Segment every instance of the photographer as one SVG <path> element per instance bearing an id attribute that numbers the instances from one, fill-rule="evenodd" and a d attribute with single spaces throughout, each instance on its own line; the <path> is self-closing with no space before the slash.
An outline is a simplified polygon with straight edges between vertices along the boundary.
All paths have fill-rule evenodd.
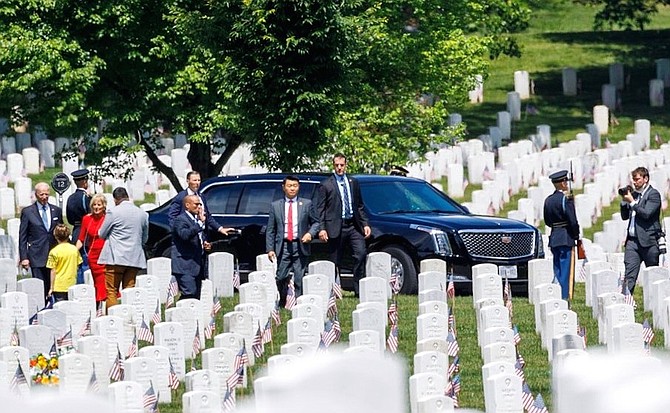
<path id="1" fill-rule="evenodd" d="M 580 231 L 575 210 L 574 200 L 570 193 L 568 183 L 569 179 L 567 170 L 561 170 L 548 176 L 556 189 L 544 202 L 544 223 L 552 228 L 549 238 L 549 246 L 552 252 L 554 275 L 561 287 L 562 298 L 566 300 L 571 298 L 574 281 L 574 248 L 579 237 Z"/>
<path id="2" fill-rule="evenodd" d="M 649 171 L 643 167 L 639 167 L 631 172 L 633 185 L 618 189 L 622 199 L 620 206 L 622 220 L 629 220 L 628 225 L 624 256 L 625 272 L 625 277 L 624 281 L 631 293 L 634 291 L 641 263 L 644 262 L 647 267 L 659 265 L 659 252 L 658 239 L 663 235 L 659 221 L 661 205 L 661 194 L 649 184 Z"/>

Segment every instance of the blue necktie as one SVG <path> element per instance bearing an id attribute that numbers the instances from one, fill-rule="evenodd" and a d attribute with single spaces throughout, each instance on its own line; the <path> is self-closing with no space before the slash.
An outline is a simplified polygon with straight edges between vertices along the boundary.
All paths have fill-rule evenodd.
<path id="1" fill-rule="evenodd" d="M 340 181 L 343 186 L 343 197 L 344 205 L 345 219 L 351 219 L 352 216 L 350 203 L 349 192 L 344 178 Z"/>
<path id="2" fill-rule="evenodd" d="M 42 220 L 44 225 L 47 230 L 49 230 L 49 223 L 47 211 L 47 207 L 48 206 L 44 205 L 42 207 Z"/>

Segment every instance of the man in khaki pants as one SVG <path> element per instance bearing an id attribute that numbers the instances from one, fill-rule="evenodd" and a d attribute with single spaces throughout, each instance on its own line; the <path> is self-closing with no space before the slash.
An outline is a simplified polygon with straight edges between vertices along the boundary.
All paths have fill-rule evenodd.
<path id="1" fill-rule="evenodd" d="M 108 308 L 117 304 L 117 298 L 121 285 L 125 288 L 134 287 L 136 275 L 140 269 L 146 268 L 146 260 L 143 247 L 148 237 L 148 214 L 131 202 L 125 188 L 117 187 L 112 194 L 116 206 L 107 212 L 103 223 L 99 231 L 99 237 L 106 240 L 97 263 L 106 265 L 105 273 L 107 294 L 106 304 Z"/>

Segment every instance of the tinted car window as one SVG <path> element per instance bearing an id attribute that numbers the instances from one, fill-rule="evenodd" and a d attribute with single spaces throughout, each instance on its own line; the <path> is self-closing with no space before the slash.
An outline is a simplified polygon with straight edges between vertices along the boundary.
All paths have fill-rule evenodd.
<path id="1" fill-rule="evenodd" d="M 204 194 L 207 201 L 207 206 L 210 212 L 214 214 L 233 214 L 236 212 L 237 202 L 241 189 L 241 185 L 218 185 L 208 188 Z"/>
<path id="2" fill-rule="evenodd" d="M 433 212 L 456 213 L 461 214 L 465 212 L 454 202 L 427 183 L 410 181 L 390 181 L 386 182 L 373 182 L 361 184 L 361 190 L 365 206 L 373 213 L 378 214 L 386 214 L 400 212 Z"/>
<path id="3" fill-rule="evenodd" d="M 276 182 L 257 182 L 255 183 L 245 185 L 244 189 L 241 196 L 238 210 L 238 214 L 247 215 L 259 215 L 268 214 L 271 203 L 274 199 L 278 199 L 281 195 L 281 184 Z"/>

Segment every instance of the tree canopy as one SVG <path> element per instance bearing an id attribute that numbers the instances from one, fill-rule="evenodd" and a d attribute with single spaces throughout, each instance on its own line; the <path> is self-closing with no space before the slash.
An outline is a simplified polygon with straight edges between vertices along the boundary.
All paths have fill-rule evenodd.
<path id="1" fill-rule="evenodd" d="M 594 28 L 598 29 L 611 28 L 617 27 L 629 30 L 633 30 L 637 29 L 644 30 L 645 26 L 649 24 L 653 15 L 657 13 L 659 6 L 670 5 L 670 0 L 575 0 L 576 3 L 589 4 L 601 8 L 596 14 L 594 18 Z"/>
<path id="2" fill-rule="evenodd" d="M 520 51 L 509 34 L 526 28 L 529 10 L 521 0 L 466 1 L 408 0 L 404 1 L 256 0 L 203 2 L 190 0 L 129 0 L 67 2 L 51 0 L 5 0 L 0 10 L 0 90 L 0 109 L 18 122 L 24 119 L 44 126 L 51 136 L 73 136 L 86 146 L 86 162 L 106 168 L 122 166 L 118 153 L 144 151 L 156 167 L 179 188 L 176 174 L 155 155 L 162 136 L 169 133 L 185 133 L 190 139 L 189 162 L 205 177 L 217 175 L 238 146 L 249 142 L 256 162 L 269 168 L 290 171 L 314 169 L 323 154 L 341 151 L 352 154 L 353 170 L 379 172 L 389 163 L 406 162 L 411 151 L 421 154 L 435 142 L 456 139 L 460 131 L 446 127 L 446 114 L 463 103 L 478 74 L 486 75 L 488 60 L 501 54 L 516 55 Z M 221 156 L 213 159 L 211 149 L 217 145 Z"/>

